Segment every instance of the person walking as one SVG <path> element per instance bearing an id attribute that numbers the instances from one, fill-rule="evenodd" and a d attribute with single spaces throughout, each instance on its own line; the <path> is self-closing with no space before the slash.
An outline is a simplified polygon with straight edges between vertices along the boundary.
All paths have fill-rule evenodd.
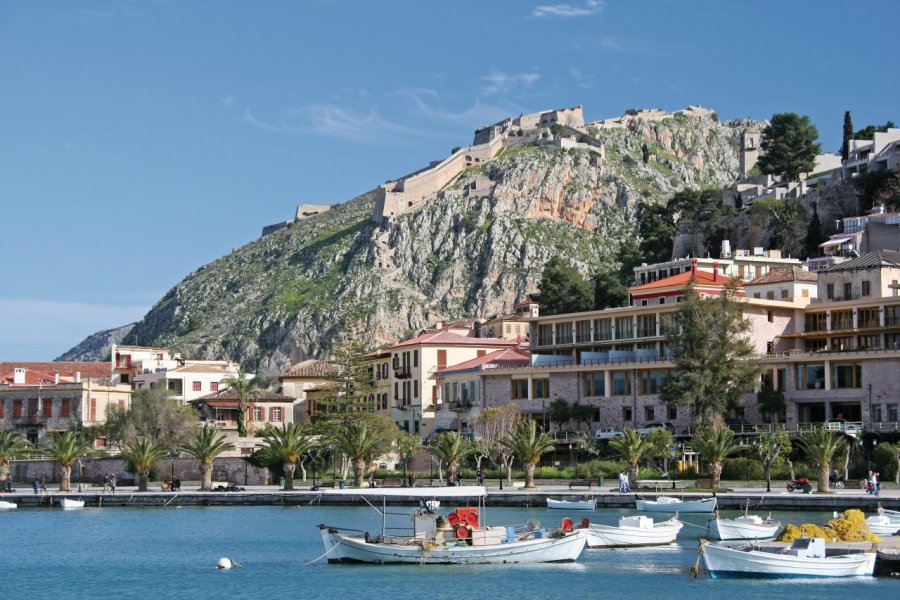
<path id="1" fill-rule="evenodd" d="M 877 497 L 880 492 L 880 472 L 873 472 L 873 495 Z"/>
<path id="2" fill-rule="evenodd" d="M 32 485 L 35 496 L 39 493 L 40 487 L 40 481 L 36 476 L 35 478 L 34 476 Z"/>

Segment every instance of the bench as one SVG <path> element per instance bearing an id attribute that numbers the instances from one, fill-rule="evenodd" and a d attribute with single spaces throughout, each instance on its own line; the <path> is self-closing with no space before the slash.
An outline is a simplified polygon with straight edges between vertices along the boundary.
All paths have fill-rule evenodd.
<path id="1" fill-rule="evenodd" d="M 338 482 L 336 481 L 320 481 L 317 486 L 315 485 L 312 487 L 318 487 L 318 489 L 327 488 L 336 489 Z"/>
<path id="2" fill-rule="evenodd" d="M 404 487 L 406 481 L 402 478 L 385 478 L 381 479 L 374 479 L 375 487 Z"/>
<path id="3" fill-rule="evenodd" d="M 574 487 L 586 487 L 590 489 L 594 482 L 590 479 L 579 479 L 577 480 L 573 480 L 568 483 L 570 491 Z"/>
<path id="4" fill-rule="evenodd" d="M 700 488 L 711 488 L 712 486 L 712 481 L 709 479 L 699 479 L 695 481 L 695 487 Z"/>
<path id="5" fill-rule="evenodd" d="M 844 481 L 844 485 L 845 489 L 861 490 L 864 491 L 867 489 L 867 484 L 866 480 L 856 479 L 848 479 Z"/>

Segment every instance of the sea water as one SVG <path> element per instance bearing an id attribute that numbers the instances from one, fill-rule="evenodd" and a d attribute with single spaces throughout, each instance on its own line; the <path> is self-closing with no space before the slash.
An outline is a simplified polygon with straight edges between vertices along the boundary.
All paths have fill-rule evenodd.
<path id="1" fill-rule="evenodd" d="M 297 505 L 280 507 L 89 508 L 65 511 L 57 508 L 18 509 L 0 512 L 0 597 L 5 598 L 319 598 L 439 599 L 502 598 L 630 598 L 644 600 L 659 598 L 713 599 L 774 598 L 900 598 L 900 580 L 861 578 L 834 580 L 713 580 L 707 576 L 691 577 L 699 540 L 706 534 L 707 515 L 681 515 L 686 524 L 676 545 L 661 548 L 618 550 L 586 550 L 578 562 L 561 564 L 449 566 L 327 564 L 317 523 L 380 532 L 381 516 L 370 507 L 336 507 Z M 491 524 L 522 525 L 535 518 L 545 527 L 557 527 L 564 511 L 530 508 L 488 508 L 485 515 Z M 634 511 L 607 509 L 569 515 L 577 521 L 588 515 L 593 522 L 615 524 L 620 516 Z M 776 513 L 772 516 L 787 522 L 825 522 L 829 513 Z M 244 566 L 225 571 L 214 569 L 220 557 L 228 557 Z M 394 512 L 410 511 L 405 507 L 393 507 Z"/>

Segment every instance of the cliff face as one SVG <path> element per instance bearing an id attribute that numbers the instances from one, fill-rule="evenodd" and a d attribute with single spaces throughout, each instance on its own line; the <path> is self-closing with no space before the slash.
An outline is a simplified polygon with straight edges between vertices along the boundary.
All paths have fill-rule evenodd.
<path id="1" fill-rule="evenodd" d="M 544 263 L 555 254 L 566 257 L 587 275 L 611 261 L 621 241 L 634 236 L 633 209 L 638 201 L 659 201 L 686 187 L 720 186 L 736 178 L 738 127 L 719 123 L 714 118 L 677 116 L 658 122 L 636 122 L 626 129 L 591 131 L 606 146 L 606 158 L 600 166 L 595 153 L 580 149 L 527 146 L 508 149 L 494 159 L 466 170 L 456 181 L 413 212 L 402 215 L 385 229 L 370 221 L 375 197 L 371 192 L 249 244 L 195 271 L 169 291 L 128 335 L 142 344 L 169 346 L 190 357 L 232 358 L 263 374 L 275 375 L 292 363 L 310 357 L 327 357 L 334 342 L 343 336 L 363 339 L 372 347 L 396 341 L 439 318 L 482 317 L 511 310 L 514 302 L 536 289 Z M 650 151 L 645 163 L 643 145 Z"/>

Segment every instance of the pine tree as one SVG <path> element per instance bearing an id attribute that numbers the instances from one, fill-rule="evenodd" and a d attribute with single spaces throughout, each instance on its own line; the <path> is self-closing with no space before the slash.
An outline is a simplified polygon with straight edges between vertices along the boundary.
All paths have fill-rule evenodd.
<path id="1" fill-rule="evenodd" d="M 820 152 L 821 148 L 817 142 L 818 136 L 817 128 L 813 125 L 808 116 L 801 116 L 794 113 L 778 113 L 773 116 L 769 125 L 764 129 L 760 146 L 762 151 L 758 164 L 761 172 L 768 174 L 785 175 L 792 180 L 796 180 L 800 173 L 809 172 L 814 168 L 816 155 Z"/>
<path id="2" fill-rule="evenodd" d="M 817 211 L 817 202 L 812 202 L 813 214 L 810 220 L 807 230 L 805 249 L 807 257 L 816 257 L 819 253 L 819 245 L 825 241 L 822 224 Z"/>
<path id="3" fill-rule="evenodd" d="M 540 302 L 541 315 L 553 315 L 587 311 L 593 308 L 593 293 L 590 286 L 576 268 L 566 264 L 561 257 L 553 257 L 545 264 L 539 286 L 541 291 Z"/>

